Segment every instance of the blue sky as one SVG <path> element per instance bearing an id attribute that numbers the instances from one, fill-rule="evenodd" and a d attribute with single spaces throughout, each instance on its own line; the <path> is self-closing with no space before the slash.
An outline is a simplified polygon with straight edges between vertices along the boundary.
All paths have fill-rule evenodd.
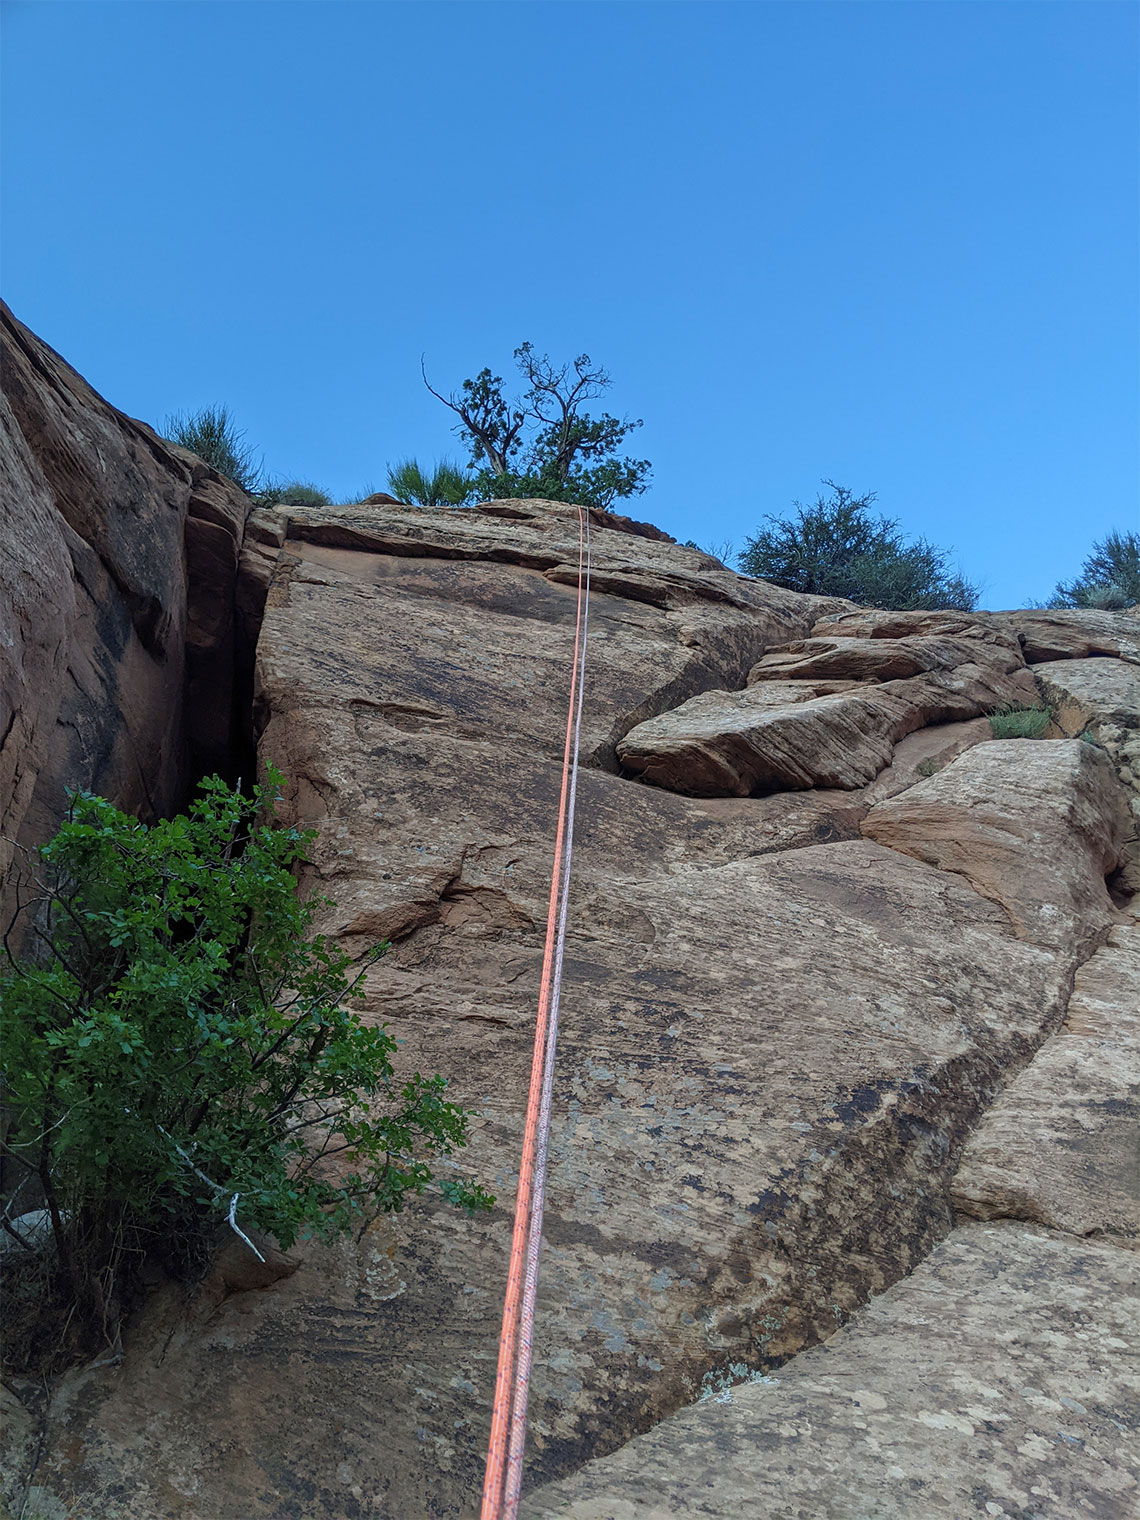
<path id="1" fill-rule="evenodd" d="M 630 509 L 684 539 L 742 542 L 764 515 L 813 496 L 824 476 L 868 492 L 909 531 L 948 546 L 993 607 L 1045 596 L 1108 528 L 1137 525 L 1137 7 L 1109 0 L 696 3 L 337 3 L 21 2 L 5 4 L 3 283 L 8 302 L 117 406 L 155 423 L 169 412 L 225 401 L 276 474 L 312 479 L 340 496 L 384 480 L 388 460 L 458 451 L 445 412 L 420 385 L 420 354 L 444 391 L 487 363 L 504 375 L 524 338 L 558 358 L 586 350 L 613 374 L 610 409 L 646 419 L 633 451 L 654 461 L 653 485 Z"/>

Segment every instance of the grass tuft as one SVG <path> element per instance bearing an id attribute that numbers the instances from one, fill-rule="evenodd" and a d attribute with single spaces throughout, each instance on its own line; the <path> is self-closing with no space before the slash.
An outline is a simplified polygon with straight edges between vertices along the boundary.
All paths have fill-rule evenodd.
<path id="1" fill-rule="evenodd" d="M 994 710 L 988 715 L 993 737 L 1001 739 L 1017 738 L 1038 739 L 1044 737 L 1054 718 L 1049 708 L 1009 705 Z"/>

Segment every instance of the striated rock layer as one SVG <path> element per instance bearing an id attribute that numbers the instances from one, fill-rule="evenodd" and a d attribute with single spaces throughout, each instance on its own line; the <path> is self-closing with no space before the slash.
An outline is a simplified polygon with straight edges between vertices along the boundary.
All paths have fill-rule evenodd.
<path id="1" fill-rule="evenodd" d="M 646 1431 L 708 1391 L 779 1368 L 915 1269 L 954 1225 L 953 1177 L 968 1131 L 1063 1019 L 1074 973 L 1118 918 L 1104 879 L 1122 860 L 1122 791 L 1106 758 L 1084 743 L 991 742 L 977 710 L 1008 681 L 1036 693 L 1017 631 L 987 619 L 869 613 L 746 580 L 638 523 L 594 514 L 594 574 L 576 852 L 535 1363 L 528 1485 L 556 1480 Z M 289 778 L 284 816 L 317 827 L 311 882 L 337 901 L 323 925 L 355 950 L 384 937 L 395 946 L 369 977 L 367 1014 L 392 1026 L 408 1069 L 443 1071 L 477 1120 L 465 1160 L 499 1195 L 494 1215 L 471 1222 L 427 1201 L 338 1251 L 305 1250 L 296 1271 L 265 1288 L 223 1283 L 188 1315 L 175 1294 L 161 1295 L 133 1327 L 122 1364 L 72 1377 L 56 1394 L 31 1494 L 78 1520 L 461 1516 L 475 1510 L 486 1437 L 542 940 L 573 628 L 577 522 L 572 508 L 518 500 L 447 512 L 390 505 L 256 512 L 245 536 L 238 616 L 260 629 L 256 701 L 261 753 Z M 798 791 L 698 798 L 630 775 L 631 733 L 710 703 L 764 706 L 765 689 L 782 713 L 787 746 L 796 714 L 856 701 L 903 714 L 880 732 L 863 775 L 785 780 Z M 695 1513 L 688 1448 L 653 1448 L 681 1499 L 661 1513 Z M 982 1226 L 945 1247 L 954 1274 L 993 1254 Z M 1040 1275 L 1042 1246 L 1023 1229 L 1016 1248 Z M 900 1468 L 913 1473 L 924 1405 Z M 983 1345 L 989 1311 L 979 1308 L 968 1345 Z M 853 665 L 823 669 L 847 638 Z M 808 731 L 795 763 L 822 751 Z M 926 1314 L 919 1275 L 906 1302 Z M 829 1514 L 802 1489 L 802 1513 Z"/>
<path id="2" fill-rule="evenodd" d="M 66 789 L 88 788 L 145 817 L 161 816 L 180 803 L 190 774 L 229 768 L 235 754 L 235 592 L 237 559 L 249 498 L 198 460 L 110 406 L 54 352 L 0 305 L 0 495 L 0 872 L 9 862 L 14 844 L 33 846 L 52 834 L 63 816 Z"/>

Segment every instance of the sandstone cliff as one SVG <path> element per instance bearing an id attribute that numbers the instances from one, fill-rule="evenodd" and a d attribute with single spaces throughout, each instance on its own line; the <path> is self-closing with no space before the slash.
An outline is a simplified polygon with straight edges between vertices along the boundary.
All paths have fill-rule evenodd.
<path id="1" fill-rule="evenodd" d="M 249 499 L 193 456 L 106 404 L 82 378 L 0 304 L 0 491 L 4 500 L 0 535 L 0 871 L 11 858 L 13 844 L 35 845 L 53 833 L 65 805 L 65 789 L 88 788 L 145 817 L 162 816 L 182 801 L 190 774 L 230 768 L 238 749 L 234 700 L 236 563 Z"/>
<path id="2" fill-rule="evenodd" d="M 643 525 L 598 515 L 575 867 L 533 1395 L 529 1514 L 579 1517 L 1128 1515 L 1137 1492 L 1118 1345 L 1138 1233 L 1127 1124 L 1136 1027 L 1121 1013 L 1136 975 L 1127 896 L 1135 871 L 1137 619 L 1118 614 L 877 614 L 744 579 Z M 337 904 L 323 925 L 355 949 L 386 936 L 395 948 L 370 974 L 368 1014 L 391 1025 L 408 1068 L 442 1070 L 479 1121 L 465 1161 L 499 1194 L 494 1214 L 472 1223 L 426 1203 L 339 1250 L 305 1249 L 296 1271 L 265 1288 L 224 1269 L 190 1308 L 168 1287 L 136 1320 L 121 1365 L 72 1374 L 54 1393 L 43 1424 L 15 1408 L 12 1486 L 48 1516 L 119 1520 L 460 1516 L 473 1513 L 486 1436 L 548 880 L 573 611 L 576 517 L 567 507 L 518 500 L 453 512 L 385 505 L 255 512 L 244 535 L 235 617 L 257 644 L 255 715 L 260 754 L 288 776 L 287 814 L 319 829 L 312 877 Z M 1041 691 L 1064 693 L 1056 739 L 993 742 L 984 711 Z M 35 722 L 19 753 L 49 755 Z M 33 637 L 26 669 L 51 660 Z M 59 782 L 71 760 L 49 752 Z"/>

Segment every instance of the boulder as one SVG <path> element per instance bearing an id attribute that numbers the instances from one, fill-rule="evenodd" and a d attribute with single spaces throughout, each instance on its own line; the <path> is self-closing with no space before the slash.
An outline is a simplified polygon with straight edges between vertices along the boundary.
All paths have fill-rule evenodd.
<path id="1" fill-rule="evenodd" d="M 1018 936 L 1040 944 L 1080 949 L 1103 937 L 1112 921 L 1113 907 L 1104 879 L 1120 863 L 1128 822 L 1121 791 L 1105 754 L 1080 740 L 1004 740 L 978 745 L 966 751 L 934 776 L 871 808 L 860 826 L 866 837 L 964 877 L 981 895 L 1003 906 Z"/>
<path id="2" fill-rule="evenodd" d="M 1014 634 L 1021 644 L 1026 662 L 1032 664 L 1067 659 L 1082 659 L 1092 656 L 1112 656 L 1135 663 L 1140 662 L 1140 611 L 1134 608 L 1122 612 L 1111 612 L 1092 609 L 1067 609 L 1003 612 L 990 615 L 994 624 Z"/>
<path id="3" fill-rule="evenodd" d="M 876 685 L 864 682 L 820 684 L 824 678 L 800 682 L 760 679 L 740 691 L 710 691 L 629 730 L 617 745 L 617 755 L 626 771 L 657 785 L 699 796 L 745 796 L 810 787 L 856 789 L 869 783 L 890 763 L 895 742 L 927 724 L 965 721 L 1002 704 L 1032 702 L 1037 697 L 1031 676 L 1022 668 L 1007 674 L 998 666 L 962 665 Z"/>

